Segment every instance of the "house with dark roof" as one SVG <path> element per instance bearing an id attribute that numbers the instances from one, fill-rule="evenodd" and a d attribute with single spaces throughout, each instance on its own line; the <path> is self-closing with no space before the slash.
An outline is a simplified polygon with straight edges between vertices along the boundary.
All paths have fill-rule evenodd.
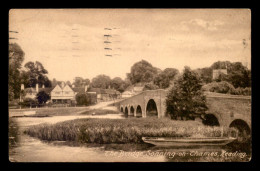
<path id="1" fill-rule="evenodd" d="M 35 99 L 37 95 L 38 92 L 43 91 L 48 94 L 49 94 L 51 98 L 51 102 L 56 103 L 61 103 L 70 104 L 71 102 L 75 102 L 75 98 L 76 94 L 81 93 L 85 93 L 87 87 L 70 87 L 70 86 L 65 84 L 65 82 L 60 82 L 62 83 L 58 83 L 55 87 L 47 88 L 46 87 L 45 89 L 44 84 L 42 88 L 38 88 L 38 84 L 37 83 L 35 88 L 32 87 L 23 89 L 25 88 L 23 84 L 21 86 L 21 90 L 24 90 L 25 94 L 24 98 L 30 98 Z"/>

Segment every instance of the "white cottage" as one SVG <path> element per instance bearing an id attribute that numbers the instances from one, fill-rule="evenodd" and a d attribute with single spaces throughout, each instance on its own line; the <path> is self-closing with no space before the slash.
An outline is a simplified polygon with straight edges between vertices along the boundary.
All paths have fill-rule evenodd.
<path id="1" fill-rule="evenodd" d="M 71 101 L 75 101 L 75 97 L 76 93 L 67 85 L 64 83 L 60 84 L 62 85 L 57 84 L 53 90 L 51 92 L 51 99 L 53 103 L 70 103 Z"/>

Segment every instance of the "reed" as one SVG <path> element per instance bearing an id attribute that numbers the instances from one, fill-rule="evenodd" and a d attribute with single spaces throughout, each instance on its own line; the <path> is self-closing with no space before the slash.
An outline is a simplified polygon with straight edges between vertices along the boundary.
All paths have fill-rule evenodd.
<path id="1" fill-rule="evenodd" d="M 69 121 L 61 122 L 54 124 L 42 124 L 30 127 L 24 132 L 31 136 L 36 137 L 42 140 L 55 141 L 76 141 L 82 143 L 97 143 L 101 144 L 114 143 L 143 143 L 141 138 L 144 136 L 154 137 L 158 136 L 165 137 L 218 137 L 222 136 L 222 131 L 224 137 L 229 135 L 232 129 L 228 128 L 214 127 L 204 126 L 200 122 L 194 121 L 176 121 L 164 118 L 160 119 L 156 118 L 143 118 L 115 119 L 86 119 L 78 119 Z"/>

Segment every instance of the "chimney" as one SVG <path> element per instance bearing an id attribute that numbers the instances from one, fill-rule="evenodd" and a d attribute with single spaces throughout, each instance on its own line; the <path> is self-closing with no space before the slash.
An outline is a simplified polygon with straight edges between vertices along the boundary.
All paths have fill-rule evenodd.
<path id="1" fill-rule="evenodd" d="M 24 84 L 21 84 L 21 90 L 24 90 Z"/>
<path id="2" fill-rule="evenodd" d="M 88 86 L 87 84 L 85 87 L 85 92 L 87 92 Z"/>
<path id="3" fill-rule="evenodd" d="M 36 92 L 38 93 L 39 90 L 38 86 L 38 82 L 36 85 Z"/>

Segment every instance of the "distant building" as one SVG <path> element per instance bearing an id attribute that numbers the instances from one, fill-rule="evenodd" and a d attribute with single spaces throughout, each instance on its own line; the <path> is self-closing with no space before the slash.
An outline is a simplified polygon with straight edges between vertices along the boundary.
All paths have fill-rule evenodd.
<path id="1" fill-rule="evenodd" d="M 43 85 L 42 88 L 38 88 L 38 84 L 37 83 L 35 88 L 32 87 L 23 89 L 25 88 L 23 84 L 21 86 L 21 90 L 24 90 L 25 94 L 23 98 L 21 101 L 26 98 L 29 98 L 36 99 L 37 95 L 37 93 L 43 91 L 49 95 L 50 95 L 51 99 L 51 103 L 52 102 L 56 104 L 71 104 L 73 101 L 73 103 L 76 101 L 75 98 L 78 93 L 85 93 L 87 89 L 87 85 L 86 87 L 73 87 L 73 88 L 68 85 L 65 84 L 65 82 L 60 82 L 54 87 L 49 88 L 45 88 Z"/>
<path id="2" fill-rule="evenodd" d="M 61 85 L 57 84 L 53 90 L 51 92 L 51 101 L 54 103 L 72 103 L 70 102 L 75 101 L 75 95 L 76 93 L 67 85 L 63 83 Z"/>
<path id="3" fill-rule="evenodd" d="M 91 88 L 86 92 L 89 93 L 96 94 L 96 98 L 98 102 L 101 101 L 108 101 L 121 98 L 121 94 L 120 92 L 113 89 L 107 89 L 95 88 Z"/>
<path id="4" fill-rule="evenodd" d="M 37 95 L 37 93 L 43 91 L 47 94 L 50 95 L 50 93 L 52 90 L 52 88 L 45 88 L 43 84 L 42 88 L 38 88 L 38 84 L 37 83 L 35 88 L 31 87 L 27 88 L 24 88 L 24 84 L 21 85 L 21 90 L 23 90 L 25 94 L 23 98 L 22 100 L 21 98 L 21 101 L 26 98 L 36 99 Z"/>
<path id="5" fill-rule="evenodd" d="M 126 98 L 131 97 L 134 95 L 133 91 L 124 91 L 122 94 L 122 98 Z"/>
<path id="6" fill-rule="evenodd" d="M 221 73 L 224 74 L 228 75 L 227 74 L 227 69 L 213 69 L 213 73 L 212 78 L 213 80 L 218 78 Z"/>
<path id="7" fill-rule="evenodd" d="M 122 93 L 122 98 L 125 98 L 132 97 L 132 96 L 140 93 L 143 92 L 144 88 L 144 86 L 130 86 L 126 89 L 127 90 Z"/>

